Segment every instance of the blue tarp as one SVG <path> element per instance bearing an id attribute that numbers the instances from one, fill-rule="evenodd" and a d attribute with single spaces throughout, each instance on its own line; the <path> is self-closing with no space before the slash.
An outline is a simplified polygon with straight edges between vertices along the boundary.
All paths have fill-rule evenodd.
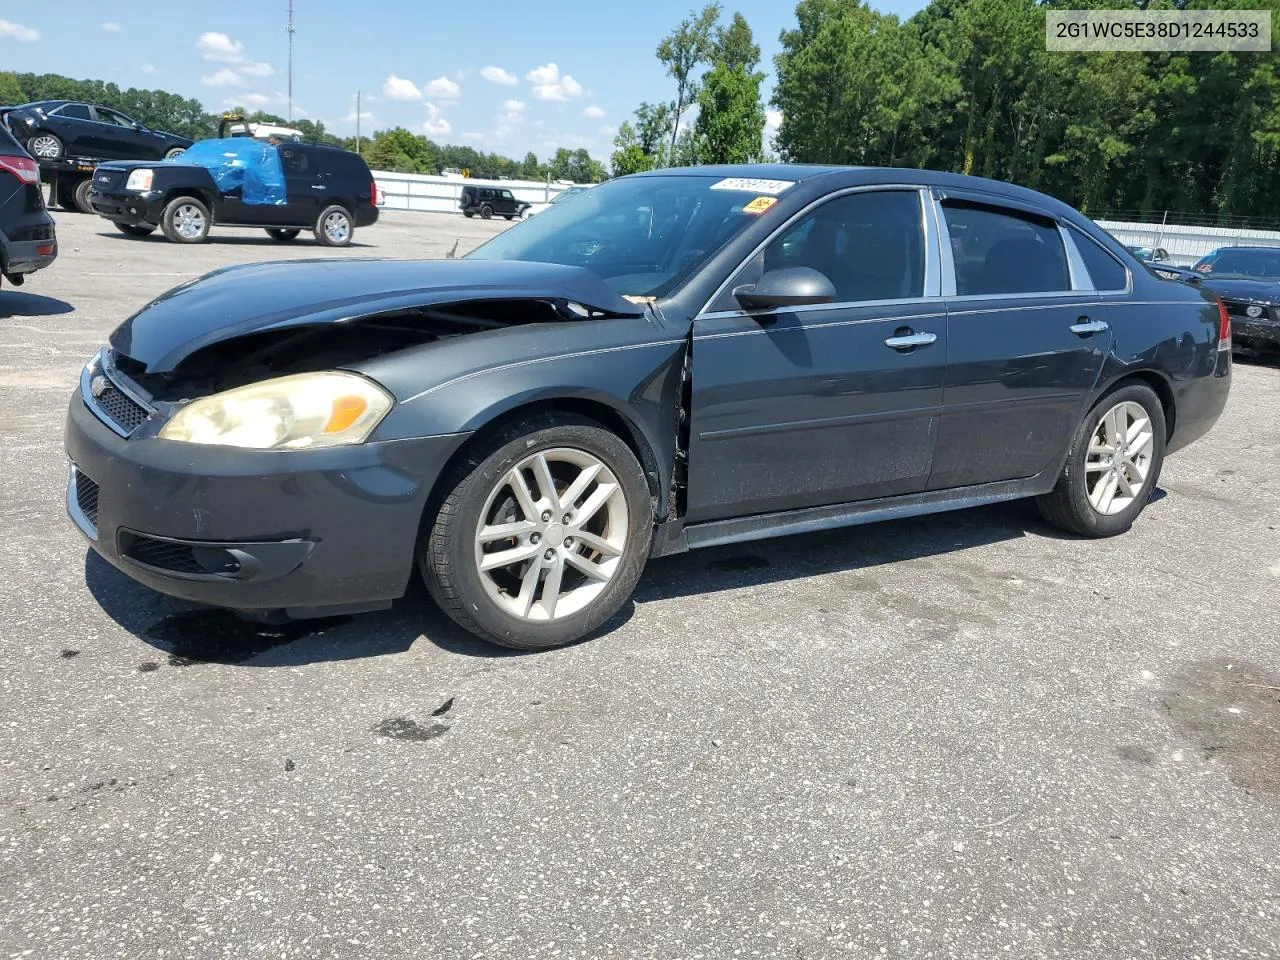
<path id="1" fill-rule="evenodd" d="M 279 153 L 274 145 L 246 137 L 200 140 L 180 155 L 166 162 L 200 166 L 208 169 L 219 191 L 224 195 L 240 187 L 243 203 L 255 205 L 285 205 L 287 201 L 286 187 Z"/>

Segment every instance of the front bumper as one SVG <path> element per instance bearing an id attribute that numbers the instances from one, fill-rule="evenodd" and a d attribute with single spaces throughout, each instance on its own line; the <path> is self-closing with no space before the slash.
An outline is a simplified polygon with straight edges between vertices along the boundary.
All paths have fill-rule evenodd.
<path id="1" fill-rule="evenodd" d="M 464 434 L 381 442 L 316 451 L 251 451 L 156 440 L 157 421 L 146 421 L 126 439 L 106 425 L 77 394 L 71 399 L 66 426 L 66 451 L 72 463 L 66 502 L 69 516 L 103 558 L 135 580 L 162 593 L 193 602 L 235 609 L 256 615 L 318 616 L 383 608 L 404 593 L 413 568 L 419 525 L 432 487 L 449 458 L 467 438 Z"/>
<path id="2" fill-rule="evenodd" d="M 1280 345 L 1280 320 L 1274 320 L 1264 316 L 1256 319 L 1231 316 L 1231 326 L 1233 340 L 1263 341 Z"/>
<path id="3" fill-rule="evenodd" d="M 118 192 L 104 193 L 91 188 L 88 197 L 89 204 L 95 212 L 111 220 L 128 224 L 158 224 L 161 211 L 157 209 L 149 194 L 134 192 Z"/>

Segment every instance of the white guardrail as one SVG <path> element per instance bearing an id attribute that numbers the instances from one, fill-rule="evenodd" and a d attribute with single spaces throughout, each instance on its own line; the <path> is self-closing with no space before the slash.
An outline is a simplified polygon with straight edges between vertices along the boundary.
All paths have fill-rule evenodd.
<path id="1" fill-rule="evenodd" d="M 383 209 L 449 213 L 460 214 L 459 200 L 462 188 L 467 185 L 510 190 L 517 200 L 532 203 L 546 203 L 571 184 L 564 183 L 515 180 L 493 180 L 373 171 L 375 180 L 384 193 L 385 199 Z"/>
<path id="2" fill-rule="evenodd" d="M 1280 232 L 1217 227 L 1202 227 L 1099 220 L 1095 222 L 1123 244 L 1134 246 L 1160 247 L 1168 251 L 1172 265 L 1190 267 L 1205 255 L 1220 247 L 1237 246 L 1257 246 L 1280 247 Z"/>

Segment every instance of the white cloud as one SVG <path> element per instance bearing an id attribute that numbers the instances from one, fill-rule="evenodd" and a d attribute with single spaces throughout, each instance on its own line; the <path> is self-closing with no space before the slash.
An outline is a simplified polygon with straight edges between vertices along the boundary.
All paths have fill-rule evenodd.
<path id="1" fill-rule="evenodd" d="M 274 102 L 272 98 L 264 94 L 253 92 L 234 97 L 228 98 L 224 103 L 231 105 L 236 105 L 242 103 L 245 105 L 261 107 L 266 106 Z"/>
<path id="2" fill-rule="evenodd" d="M 247 61 L 237 68 L 241 75 L 259 77 L 265 77 L 274 75 L 276 71 L 274 67 L 266 62 Z"/>
<path id="3" fill-rule="evenodd" d="M 405 101 L 413 101 L 422 99 L 422 91 L 411 81 L 392 74 L 387 77 L 382 87 L 383 94 L 387 99 Z"/>
<path id="4" fill-rule="evenodd" d="M 234 70 L 230 68 L 222 68 L 211 75 L 201 75 L 201 81 L 205 86 L 213 87 L 244 86 L 246 81 Z"/>
<path id="5" fill-rule="evenodd" d="M 600 127 L 600 132 L 605 135 L 611 137 L 617 133 L 617 128 L 607 124 Z"/>
<path id="6" fill-rule="evenodd" d="M 145 74 L 153 74 L 157 72 L 155 66 L 149 63 L 142 65 L 140 69 Z"/>
<path id="7" fill-rule="evenodd" d="M 431 81 L 426 85 L 425 92 L 426 96 L 444 100 L 456 100 L 460 94 L 460 88 L 458 84 L 447 77 L 442 76 Z"/>
<path id="8" fill-rule="evenodd" d="M 199 37 L 196 46 L 202 57 L 207 60 L 216 62 L 239 63 L 244 60 L 243 44 L 237 41 L 233 41 L 227 34 L 218 32 L 206 32 Z"/>
<path id="9" fill-rule="evenodd" d="M 115 22 L 104 22 L 100 24 L 100 29 L 105 32 L 114 33 L 118 33 L 122 32 L 122 28 L 120 24 Z"/>
<path id="10" fill-rule="evenodd" d="M 30 43 L 38 41 L 41 36 L 39 31 L 11 21 L 0 19 L 0 39 L 8 38 L 24 43 Z"/>
<path id="11" fill-rule="evenodd" d="M 594 119 L 603 119 L 605 115 L 605 111 L 599 107 L 594 105 L 585 108 L 583 112 L 584 116 Z"/>
<path id="12" fill-rule="evenodd" d="M 582 95 L 585 91 L 581 84 L 568 74 L 561 75 L 557 65 L 553 62 L 533 69 L 526 76 L 526 80 L 532 84 L 534 97 L 541 100 L 557 102 L 566 102 Z"/>
<path id="13" fill-rule="evenodd" d="M 424 131 L 429 135 L 439 136 L 449 134 L 453 128 L 447 119 L 443 118 L 437 105 L 431 102 L 425 104 L 429 118 L 423 124 Z"/>
<path id="14" fill-rule="evenodd" d="M 483 143 L 486 139 L 486 135 L 478 132 L 465 132 L 460 135 L 461 141 L 465 143 Z"/>
<path id="15" fill-rule="evenodd" d="M 515 99 L 509 99 L 503 102 L 503 109 L 506 113 L 513 114 L 520 114 L 525 108 L 525 103 Z"/>
<path id="16" fill-rule="evenodd" d="M 513 86 L 517 84 L 518 80 L 517 76 L 500 67 L 491 65 L 483 68 L 480 72 L 482 77 L 489 82 L 504 86 Z"/>
<path id="17" fill-rule="evenodd" d="M 359 119 L 362 125 L 366 123 L 372 123 L 375 119 L 374 113 L 367 111 L 361 111 L 359 114 Z M 353 107 L 344 118 L 342 122 L 353 124 L 357 121 L 357 114 Z"/>
<path id="18" fill-rule="evenodd" d="M 783 117 L 781 111 L 770 109 L 765 111 L 766 125 L 766 129 L 770 129 L 775 131 L 780 127 Z"/>

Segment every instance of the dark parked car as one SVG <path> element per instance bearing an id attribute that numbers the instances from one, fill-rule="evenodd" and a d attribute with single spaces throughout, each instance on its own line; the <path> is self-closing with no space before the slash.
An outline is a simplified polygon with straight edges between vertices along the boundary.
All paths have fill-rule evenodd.
<path id="1" fill-rule="evenodd" d="M 509 189 L 470 185 L 462 187 L 459 204 L 464 216 L 471 218 L 478 213 L 482 219 L 488 219 L 496 214 L 508 220 L 523 216 L 532 204 L 517 200 Z"/>
<path id="2" fill-rule="evenodd" d="M 111 162 L 98 165 L 88 199 L 92 208 L 131 236 L 147 236 L 159 227 L 170 242 L 191 243 L 204 241 L 213 225 L 263 228 L 276 241 L 292 241 L 304 230 L 313 231 L 318 242 L 328 246 L 348 246 L 356 228 L 372 225 L 379 217 L 377 186 L 364 158 L 354 152 L 317 144 L 288 142 L 275 145 L 242 137 L 201 141 L 181 157 L 163 163 Z"/>
<path id="3" fill-rule="evenodd" d="M 193 143 L 187 138 L 149 129 L 118 110 L 103 106 L 66 100 L 45 100 L 10 108 L 3 111 L 4 122 L 38 161 L 55 160 L 68 156 L 96 159 L 125 159 L 158 160 L 178 155 Z"/>
<path id="4" fill-rule="evenodd" d="M 382 609 L 404 593 L 416 565 L 437 602 L 462 626 L 497 644 L 536 649 L 570 642 L 602 626 L 628 599 L 648 559 L 694 548 L 1035 496 L 1050 522 L 1087 538 L 1126 531 L 1147 504 L 1166 456 L 1208 432 L 1227 402 L 1231 369 L 1229 330 L 1218 300 L 1196 286 L 1158 278 L 1088 219 L 1050 197 L 999 182 L 924 171 L 767 165 L 670 169 L 615 179 L 515 226 L 459 260 L 296 262 L 229 267 L 166 293 L 126 320 L 85 370 L 68 412 L 69 514 L 100 555 L 138 581 L 163 592 L 268 618 Z"/>
<path id="5" fill-rule="evenodd" d="M 1231 319 L 1233 341 L 1241 346 L 1265 349 L 1280 349 L 1280 247 L 1226 247 L 1214 251 L 1196 263 L 1192 269 L 1197 273 L 1205 275 L 1202 285 L 1222 298 Z"/>
<path id="6" fill-rule="evenodd" d="M 1134 255 L 1137 259 L 1148 262 L 1157 263 L 1163 263 L 1170 260 L 1170 255 L 1164 248 L 1143 246 L 1129 246 L 1128 248 Z"/>
<path id="7" fill-rule="evenodd" d="M 54 221 L 46 210 L 38 165 L 6 130 L 0 127 L 0 274 L 15 285 L 21 285 L 29 274 L 50 265 L 58 255 Z"/>

